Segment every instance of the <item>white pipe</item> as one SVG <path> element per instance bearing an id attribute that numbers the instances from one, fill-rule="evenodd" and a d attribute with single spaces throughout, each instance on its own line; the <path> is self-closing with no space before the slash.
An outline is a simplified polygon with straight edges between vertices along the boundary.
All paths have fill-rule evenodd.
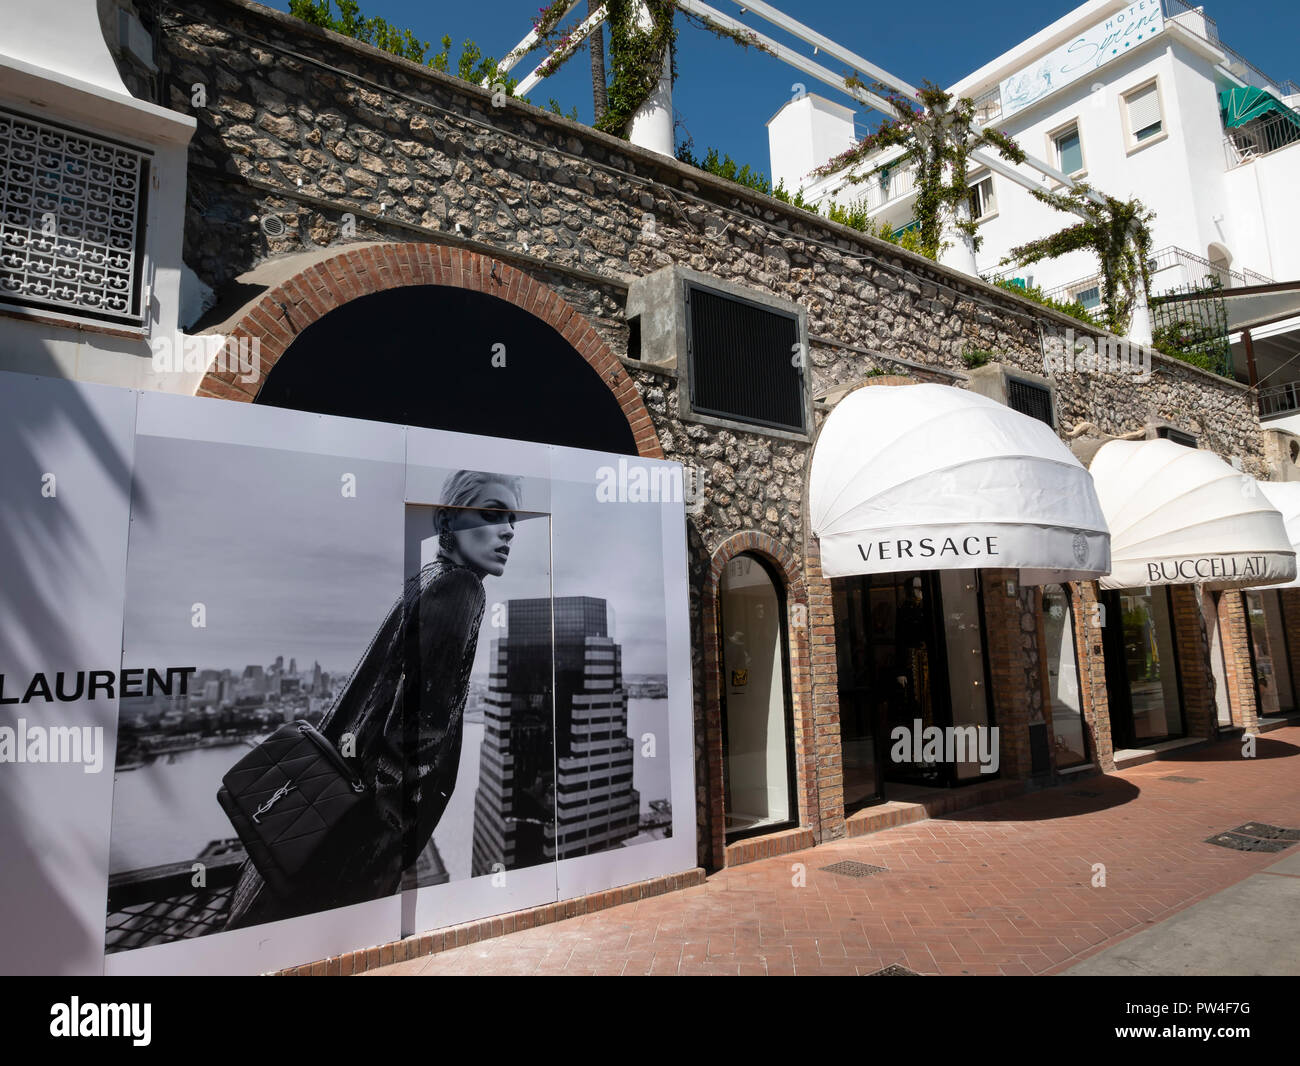
<path id="1" fill-rule="evenodd" d="M 509 51 L 497 67 L 497 73 L 506 73 L 521 59 L 536 47 L 540 36 L 535 28 L 525 36 L 515 48 Z M 569 15 L 580 0 L 574 0 L 568 6 L 557 24 Z M 481 83 L 484 88 L 490 87 L 490 76 Z"/>
<path id="2" fill-rule="evenodd" d="M 568 58 L 597 27 L 606 18 L 607 7 L 603 4 L 576 28 L 570 38 L 569 43 L 550 54 L 518 83 L 515 91 L 517 95 L 524 96 L 546 76 L 541 71 L 554 61 L 558 62 Z"/>
<path id="3" fill-rule="evenodd" d="M 905 96 L 915 98 L 919 92 L 915 87 L 774 8 L 758 0 L 732 0 L 739 6 L 755 14 L 807 43 L 815 45 L 833 58 L 869 74 L 879 82 L 889 86 Z M 1069 177 L 1050 165 L 1026 154 L 1026 164 L 1072 189 L 1076 185 Z M 1035 182 L 1009 169 L 997 171 L 1026 188 L 1038 188 Z M 1099 194 L 1090 190 L 1089 199 L 1103 206 L 1106 200 Z M 989 157 L 979 153 L 979 162 L 989 166 Z M 880 108 L 885 114 L 894 113 L 894 107 Z"/>
<path id="4" fill-rule="evenodd" d="M 734 0 L 740 8 L 750 11 L 794 36 L 825 51 L 831 57 L 871 76 L 881 83 L 889 85 L 906 97 L 915 98 L 918 93 L 917 88 L 891 74 L 867 60 L 774 8 L 757 0 Z"/>
<path id="5" fill-rule="evenodd" d="M 883 97 L 864 89 L 851 88 L 845 84 L 844 77 L 809 59 L 767 36 L 697 0 L 677 0 L 677 4 L 683 11 L 719 28 L 742 33 L 752 38 L 776 57 L 804 74 L 852 96 L 859 101 L 885 114 L 896 114 L 895 108 Z"/>

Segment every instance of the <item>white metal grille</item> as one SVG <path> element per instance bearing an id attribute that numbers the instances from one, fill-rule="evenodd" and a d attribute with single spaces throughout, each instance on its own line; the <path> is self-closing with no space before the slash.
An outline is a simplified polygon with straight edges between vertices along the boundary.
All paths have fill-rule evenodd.
<path id="1" fill-rule="evenodd" d="M 142 321 L 139 241 L 150 155 L 128 147 L 0 110 L 0 302 L 51 309 L 84 317 L 132 323 Z"/>

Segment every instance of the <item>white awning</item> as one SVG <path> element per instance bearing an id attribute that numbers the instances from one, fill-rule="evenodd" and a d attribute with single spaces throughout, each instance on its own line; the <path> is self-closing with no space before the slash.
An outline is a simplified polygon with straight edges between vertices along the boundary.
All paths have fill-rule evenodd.
<path id="1" fill-rule="evenodd" d="M 1093 579 L 1109 571 L 1109 535 L 1089 474 L 1048 425 L 980 395 L 944 385 L 866 386 L 851 393 L 833 409 L 821 431 L 812 459 L 809 493 L 812 528 L 820 540 L 822 570 L 829 577 L 914 570 L 1016 568 L 1024 585 Z"/>
<path id="2" fill-rule="evenodd" d="M 1265 500 L 1280 513 L 1283 519 L 1287 537 L 1291 542 L 1292 548 L 1300 553 L 1300 482 L 1264 482 L 1260 481 L 1256 483 Z M 1269 588 L 1300 588 L 1300 576 L 1288 582 L 1263 586 Z"/>
<path id="3" fill-rule="evenodd" d="M 1112 537 L 1112 573 L 1101 581 L 1102 588 L 1126 588 L 1173 584 L 1196 584 L 1218 589 L 1277 584 L 1296 578 L 1296 553 L 1286 533 L 1280 513 L 1255 488 L 1254 479 L 1230 466 L 1211 451 L 1188 448 L 1165 439 L 1142 441 L 1111 441 L 1100 448 L 1090 467 Z"/>

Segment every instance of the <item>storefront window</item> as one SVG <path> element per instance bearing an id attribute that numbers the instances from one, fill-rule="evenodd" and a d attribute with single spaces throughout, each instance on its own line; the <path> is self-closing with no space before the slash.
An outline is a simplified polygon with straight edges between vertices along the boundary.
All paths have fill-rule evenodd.
<path id="1" fill-rule="evenodd" d="M 1220 727 L 1232 726 L 1231 704 L 1227 683 L 1227 673 L 1221 632 L 1218 620 L 1218 602 L 1220 594 L 1206 589 L 1202 593 L 1202 608 L 1210 644 L 1211 664 L 1215 689 L 1214 693 L 1217 710 L 1217 722 Z"/>
<path id="2" fill-rule="evenodd" d="M 1090 762 L 1082 707 L 1071 601 L 1067 591 L 1061 585 L 1049 585 L 1043 589 L 1043 606 L 1047 665 L 1051 695 L 1051 724 L 1056 766 L 1059 770 Z"/>
<path id="3" fill-rule="evenodd" d="M 722 653 L 724 805 L 728 838 L 793 822 L 795 817 L 785 616 L 782 597 L 766 566 L 755 556 L 743 554 L 729 561 L 721 579 L 721 629 Z"/>
<path id="4" fill-rule="evenodd" d="M 1273 647 L 1268 629 L 1268 621 L 1264 604 L 1264 594 L 1260 592 L 1246 592 L 1245 603 L 1254 669 L 1256 697 L 1260 717 L 1276 716 L 1281 710 L 1279 676 L 1283 671 L 1278 669 L 1278 656 Z"/>
<path id="5" fill-rule="evenodd" d="M 1290 654 L 1282 616 L 1281 592 L 1277 590 L 1267 590 L 1258 594 L 1264 618 L 1265 629 L 1276 686 L 1279 712 L 1289 713 L 1295 710 L 1294 685 L 1290 667 Z"/>
<path id="6" fill-rule="evenodd" d="M 1109 686 L 1112 699 L 1112 722 L 1118 743 L 1130 745 L 1182 736 L 1184 731 L 1170 595 L 1168 587 L 1144 588 L 1114 591 L 1109 598 L 1107 624 L 1110 643 L 1107 652 Z"/>

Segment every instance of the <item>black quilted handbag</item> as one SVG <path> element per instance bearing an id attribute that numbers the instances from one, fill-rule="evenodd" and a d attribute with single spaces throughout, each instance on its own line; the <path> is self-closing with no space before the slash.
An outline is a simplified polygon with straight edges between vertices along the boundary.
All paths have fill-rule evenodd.
<path id="1" fill-rule="evenodd" d="M 333 866 L 346 858 L 348 851 L 364 844 L 368 826 L 373 826 L 374 808 L 371 793 L 329 740 L 306 721 L 297 721 L 281 726 L 227 771 L 217 797 L 266 884 L 281 898 L 325 887 Z"/>

